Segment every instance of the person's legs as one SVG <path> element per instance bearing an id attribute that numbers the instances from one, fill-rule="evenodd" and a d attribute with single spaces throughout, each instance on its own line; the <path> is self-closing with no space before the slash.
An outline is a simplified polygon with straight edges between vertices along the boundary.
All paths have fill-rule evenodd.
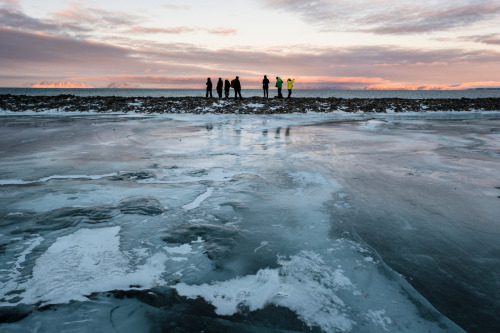
<path id="1" fill-rule="evenodd" d="M 290 98 L 291 97 L 292 89 L 288 89 L 288 98 Z"/>
<path id="2" fill-rule="evenodd" d="M 278 98 L 282 98 L 282 95 L 281 90 L 283 88 L 278 88 Z"/>

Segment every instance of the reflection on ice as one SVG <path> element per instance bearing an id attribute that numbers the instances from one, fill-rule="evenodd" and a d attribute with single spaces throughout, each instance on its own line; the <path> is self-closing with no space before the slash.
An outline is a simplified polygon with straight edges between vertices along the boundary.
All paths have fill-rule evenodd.
<path id="1" fill-rule="evenodd" d="M 450 122 L 398 119 L 396 114 L 364 120 L 362 115 L 350 115 L 348 121 L 324 123 L 333 115 L 244 117 L 187 116 L 144 118 L 38 118 L 53 130 L 50 137 L 5 125 L 18 119 L 6 117 L 0 135 L 5 148 L 0 154 L 0 315 L 13 321 L 0 323 L 0 329 L 15 332 L 37 329 L 41 332 L 64 331 L 64 322 L 72 329 L 135 332 L 138 326 L 152 331 L 177 330 L 194 331 L 252 331 L 261 330 L 369 332 L 458 332 L 463 331 L 434 308 L 460 319 L 466 311 L 473 314 L 475 305 L 458 311 L 452 304 L 485 303 L 493 308 L 499 304 L 481 295 L 494 294 L 499 250 L 496 244 L 498 207 L 498 121 Z M 462 325 L 473 330 L 481 321 L 470 317 Z M 59 311 L 35 311 L 48 304 Z M 486 264 L 491 274 L 478 279 Z M 467 272 L 475 272 L 478 276 L 463 279 Z M 484 319 L 494 317 L 483 307 Z M 464 287 L 454 295 L 447 289 Z M 40 136 L 41 140 L 30 140 L 30 135 Z M 41 149 L 40 141 L 52 149 Z M 31 164 L 36 153 L 37 165 Z"/>

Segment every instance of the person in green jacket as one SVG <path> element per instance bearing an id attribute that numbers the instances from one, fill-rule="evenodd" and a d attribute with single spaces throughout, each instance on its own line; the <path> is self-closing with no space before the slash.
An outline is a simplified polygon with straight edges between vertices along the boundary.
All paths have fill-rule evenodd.
<path id="1" fill-rule="evenodd" d="M 280 98 L 283 98 L 281 91 L 283 82 L 281 78 L 280 77 L 276 77 L 276 79 L 277 81 L 275 85 L 278 89 L 278 96 L 276 97 Z"/>
<path id="2" fill-rule="evenodd" d="M 294 80 L 295 82 L 294 78 L 292 81 L 290 78 L 287 80 L 288 90 L 288 97 L 286 98 L 290 98 L 291 96 L 293 86 Z"/>

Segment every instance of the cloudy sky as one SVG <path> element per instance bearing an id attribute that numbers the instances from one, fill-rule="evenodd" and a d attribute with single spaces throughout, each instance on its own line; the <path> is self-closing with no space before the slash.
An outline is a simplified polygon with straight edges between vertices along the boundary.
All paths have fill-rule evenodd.
<path id="1" fill-rule="evenodd" d="M 203 88 L 207 77 L 232 78 L 236 75 L 240 76 L 244 88 L 258 88 L 265 73 L 270 77 L 296 78 L 295 88 L 378 89 L 462 89 L 500 86 L 500 0 L 494 0 L 274 0 L 141 0 L 74 1 L 70 0 L 0 0 L 0 87 L 48 86 L 53 85 L 69 86 L 165 88 Z"/>

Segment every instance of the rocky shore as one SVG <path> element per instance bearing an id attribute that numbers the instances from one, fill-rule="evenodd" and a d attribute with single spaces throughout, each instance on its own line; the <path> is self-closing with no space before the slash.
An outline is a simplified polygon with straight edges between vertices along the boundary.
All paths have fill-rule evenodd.
<path id="1" fill-rule="evenodd" d="M 241 100 L 194 97 L 126 97 L 104 96 L 85 97 L 70 95 L 48 96 L 37 96 L 15 95 L 0 95 L 0 111 L 23 112 L 27 111 L 42 112 L 46 111 L 87 112 L 107 113 L 111 112 L 136 113 L 185 113 L 202 114 L 206 113 L 223 114 L 273 114 L 340 111 L 347 112 L 373 112 L 382 113 L 432 111 L 500 111 L 500 98 L 423 99 L 377 98 L 363 99 L 355 98 L 351 99 L 337 98 L 298 98 L 284 99 L 252 97 Z"/>

